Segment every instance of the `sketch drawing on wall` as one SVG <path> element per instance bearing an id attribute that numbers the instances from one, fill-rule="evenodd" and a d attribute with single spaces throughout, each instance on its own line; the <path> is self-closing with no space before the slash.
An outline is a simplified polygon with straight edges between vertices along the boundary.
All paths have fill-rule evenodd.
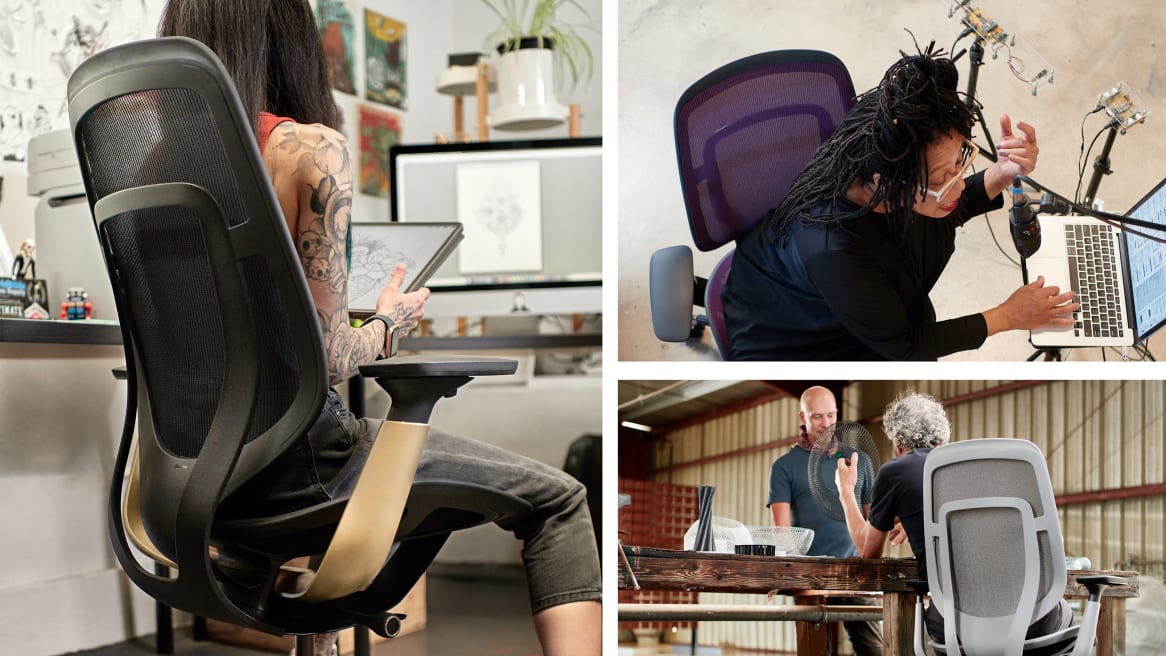
<path id="1" fill-rule="evenodd" d="M 65 89 L 69 76 L 79 63 L 94 53 L 116 44 L 153 35 L 153 26 L 147 23 L 147 6 L 144 0 L 0 0 L 0 99 L 0 162 L 24 162 L 27 140 L 39 134 L 68 126 Z"/>
<path id="2" fill-rule="evenodd" d="M 500 273 L 542 270 L 540 163 L 536 161 L 506 162 L 465 163 L 457 166 L 457 187 L 458 219 L 465 227 L 466 240 L 459 250 L 459 272 L 464 274 Z"/>

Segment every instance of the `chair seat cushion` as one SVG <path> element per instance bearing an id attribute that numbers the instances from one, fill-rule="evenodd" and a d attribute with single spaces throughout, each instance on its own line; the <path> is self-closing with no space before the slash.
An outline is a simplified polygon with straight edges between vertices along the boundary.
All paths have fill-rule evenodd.
<path id="1" fill-rule="evenodd" d="M 1075 645 L 1080 625 L 1074 625 L 1065 629 L 1043 636 L 1026 640 L 1022 652 L 1027 656 L 1056 656 L 1071 653 Z M 935 654 L 949 654 L 945 647 L 932 641 L 931 645 Z M 963 654 L 961 649 L 958 654 Z"/>
<path id="2" fill-rule="evenodd" d="M 508 515 L 531 511 L 528 503 L 511 494 L 460 481 L 433 480 L 414 482 L 397 535 L 398 540 L 418 539 L 492 522 Z M 212 534 L 214 540 L 269 554 L 300 555 L 324 552 L 347 505 L 348 497 L 331 500 L 305 509 L 268 517 L 222 520 L 215 522 Z"/>

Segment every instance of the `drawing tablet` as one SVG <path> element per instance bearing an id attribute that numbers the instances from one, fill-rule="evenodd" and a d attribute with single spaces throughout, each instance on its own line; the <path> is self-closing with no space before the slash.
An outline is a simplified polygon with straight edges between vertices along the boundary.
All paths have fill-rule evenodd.
<path id="1" fill-rule="evenodd" d="M 351 262 L 348 280 L 349 308 L 350 312 L 373 312 L 377 300 L 397 264 L 404 263 L 406 267 L 406 277 L 402 287 L 402 292 L 410 292 L 422 287 L 456 247 L 463 237 L 462 223 L 393 222 L 372 224 L 354 223 L 350 225 L 352 244 Z"/>

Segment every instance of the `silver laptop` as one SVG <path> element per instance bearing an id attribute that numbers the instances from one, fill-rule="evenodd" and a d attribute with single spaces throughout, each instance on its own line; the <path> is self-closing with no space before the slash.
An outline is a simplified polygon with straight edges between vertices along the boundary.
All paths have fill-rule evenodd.
<path id="1" fill-rule="evenodd" d="M 1048 216 L 1040 218 L 1042 243 L 1038 251 L 1025 262 L 1025 282 L 1044 276 L 1046 284 L 1074 290 L 1081 307 L 1074 315 L 1075 325 L 1058 329 L 1031 331 L 1030 342 L 1037 347 L 1131 346 L 1145 340 L 1166 321 L 1166 245 L 1141 237 L 1124 233 L 1096 219 L 1078 216 Z M 1126 215 L 1166 226 L 1166 180 L 1163 180 L 1130 210 Z M 1137 230 L 1166 238 L 1166 233 L 1143 228 Z"/>

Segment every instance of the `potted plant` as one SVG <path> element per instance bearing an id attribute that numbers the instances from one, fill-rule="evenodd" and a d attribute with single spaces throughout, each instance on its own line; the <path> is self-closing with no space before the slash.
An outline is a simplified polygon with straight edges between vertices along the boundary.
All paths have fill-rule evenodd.
<path id="1" fill-rule="evenodd" d="M 568 5 L 573 6 L 589 20 L 588 12 L 575 0 L 481 0 L 500 20 L 499 26 L 486 37 L 484 42 L 487 50 L 496 50 L 500 54 L 497 74 L 500 105 L 490 118 L 491 126 L 501 129 L 532 129 L 557 125 L 566 118 L 566 109 L 556 100 L 556 89 L 566 89 L 568 93 L 576 88 L 580 80 L 589 80 L 593 71 L 593 54 L 587 42 L 578 32 L 579 27 L 559 17 L 559 10 Z"/>

